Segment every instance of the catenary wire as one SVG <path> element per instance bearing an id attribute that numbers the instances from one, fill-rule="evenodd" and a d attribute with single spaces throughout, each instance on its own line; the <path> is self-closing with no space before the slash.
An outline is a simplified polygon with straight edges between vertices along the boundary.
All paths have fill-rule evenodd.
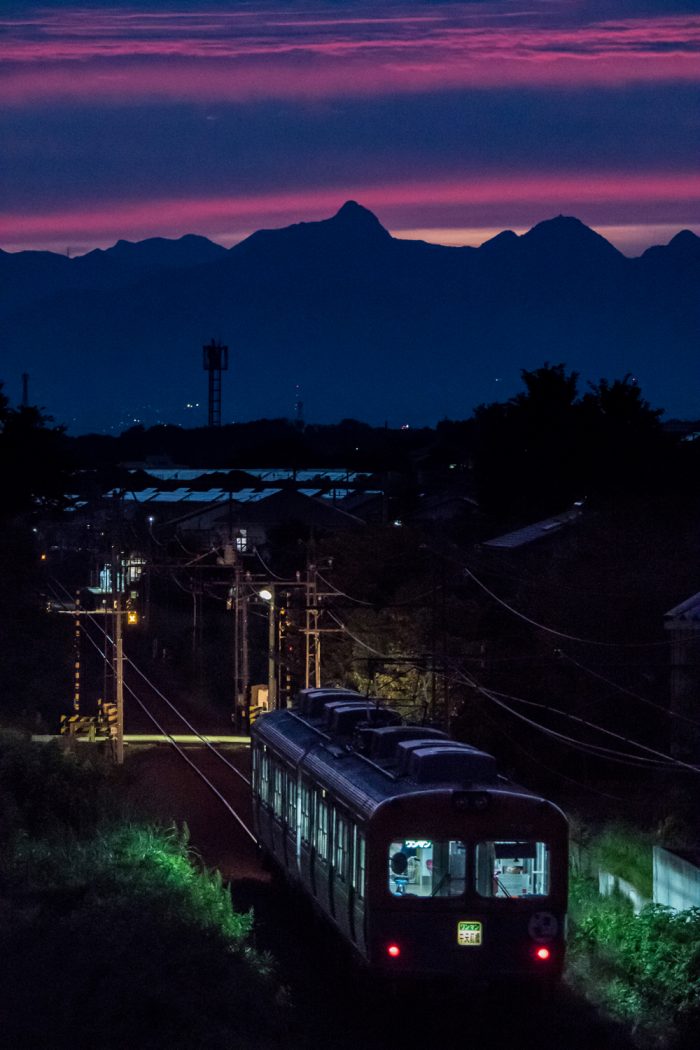
<path id="1" fill-rule="evenodd" d="M 190 730 L 196 736 L 226 765 L 241 779 L 249 786 L 250 781 L 215 747 L 205 738 L 132 660 L 128 657 L 124 660 L 173 711 Z M 95 618 L 88 613 L 88 619 L 93 625 L 112 645 L 114 640 L 106 629 Z M 81 625 L 84 634 L 104 659 L 104 655 L 97 644 L 86 629 Z M 56 581 L 60 587 L 68 593 L 70 593 L 60 582 Z"/>
<path id="2" fill-rule="evenodd" d="M 577 643 L 608 648 L 639 648 L 667 646 L 670 642 L 666 641 L 633 643 L 604 641 L 595 639 L 588 639 L 566 633 L 550 627 L 537 621 L 516 609 L 495 593 L 465 565 L 462 572 L 495 601 L 513 615 L 534 627 L 560 638 Z"/>
<path id="3" fill-rule="evenodd" d="M 646 705 L 658 710 L 670 718 L 676 718 L 700 728 L 700 721 L 693 719 L 678 712 L 671 711 L 610 679 L 577 661 L 568 654 L 560 650 L 562 656 L 573 665 L 582 671 L 603 682 L 620 692 L 633 698 L 638 700 Z"/>
<path id="4" fill-rule="evenodd" d="M 552 730 L 516 711 L 503 701 L 498 699 L 496 694 L 464 676 L 465 683 L 478 691 L 488 699 L 509 712 L 514 716 L 546 734 L 563 740 L 575 746 L 582 746 L 590 749 L 590 745 L 582 745 L 580 741 Z M 700 767 L 696 766 L 635 741 L 586 721 L 575 716 L 569 717 L 599 731 L 604 734 L 631 744 L 636 747 L 660 758 L 675 766 L 700 774 Z M 523 701 L 527 703 L 534 703 L 529 701 Z"/>

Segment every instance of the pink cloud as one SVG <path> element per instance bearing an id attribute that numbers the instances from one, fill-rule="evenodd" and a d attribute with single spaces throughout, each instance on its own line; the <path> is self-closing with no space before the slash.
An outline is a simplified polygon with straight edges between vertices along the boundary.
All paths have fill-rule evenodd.
<path id="1" fill-rule="evenodd" d="M 393 7 L 366 18 L 329 8 L 289 17 L 288 13 L 252 8 L 240 12 L 144 13 L 114 10 L 53 12 L 19 24 L 0 20 L 5 33 L 0 74 L 5 104 L 20 105 L 41 102 L 138 102 L 160 98 L 241 100 L 278 97 L 306 99 L 472 87 L 555 84 L 578 86 L 646 81 L 700 79 L 700 15 L 674 15 L 570 25 L 566 5 L 544 18 L 541 8 L 528 18 L 525 12 L 509 22 L 487 6 L 480 10 L 479 20 L 470 5 L 435 5 L 427 14 L 409 6 L 400 13 Z"/>

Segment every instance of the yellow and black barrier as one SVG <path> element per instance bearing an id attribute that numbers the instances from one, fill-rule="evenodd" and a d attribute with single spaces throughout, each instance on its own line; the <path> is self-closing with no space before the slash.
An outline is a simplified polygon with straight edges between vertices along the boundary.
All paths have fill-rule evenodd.
<path id="1" fill-rule="evenodd" d="M 60 733 L 63 735 L 87 735 L 92 738 L 96 736 L 98 725 L 98 719 L 93 716 L 69 715 L 60 715 Z"/>

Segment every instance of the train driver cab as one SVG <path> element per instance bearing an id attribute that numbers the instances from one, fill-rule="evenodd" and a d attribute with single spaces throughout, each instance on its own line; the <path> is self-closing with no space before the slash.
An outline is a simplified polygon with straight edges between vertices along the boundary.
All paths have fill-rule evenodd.
<path id="1" fill-rule="evenodd" d="M 493 840 L 478 842 L 474 849 L 474 875 L 467 886 L 467 844 L 460 840 L 405 839 L 392 840 L 389 847 L 388 888 L 393 897 L 461 897 L 469 890 L 484 898 L 517 899 L 549 896 L 550 891 L 550 847 L 543 841 L 509 841 Z"/>
<path id="2" fill-rule="evenodd" d="M 391 841 L 389 853 L 388 889 L 393 896 L 410 896 L 423 898 L 464 896 L 466 884 L 466 844 L 459 840 L 449 840 L 409 839 Z"/>

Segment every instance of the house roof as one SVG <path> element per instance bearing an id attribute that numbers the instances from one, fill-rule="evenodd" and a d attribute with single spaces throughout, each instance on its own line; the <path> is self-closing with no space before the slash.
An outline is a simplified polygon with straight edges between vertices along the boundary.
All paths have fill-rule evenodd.
<path id="1" fill-rule="evenodd" d="M 556 533 L 574 522 L 580 517 L 582 512 L 579 508 L 574 508 L 561 514 L 543 520 L 483 542 L 481 546 L 492 549 L 516 549 Z"/>
<path id="2" fill-rule="evenodd" d="M 665 624 L 669 627 L 683 625 L 696 625 L 700 624 L 700 591 L 687 599 L 664 614 Z"/>

